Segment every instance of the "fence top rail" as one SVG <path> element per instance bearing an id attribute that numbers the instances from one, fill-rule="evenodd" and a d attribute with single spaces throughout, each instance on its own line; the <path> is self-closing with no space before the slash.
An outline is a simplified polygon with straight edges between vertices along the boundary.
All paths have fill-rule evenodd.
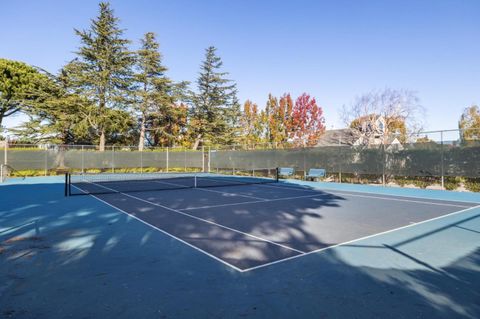
<path id="1" fill-rule="evenodd" d="M 169 147 L 161 146 L 145 146 L 142 151 L 156 151 L 160 150 L 177 151 L 238 150 L 261 150 L 284 149 L 298 149 L 324 147 L 342 146 L 353 147 L 353 145 L 341 143 L 341 137 L 339 137 L 339 144 L 323 145 L 313 145 L 315 146 L 297 144 L 293 141 L 253 143 L 241 143 L 226 145 L 205 145 L 195 150 L 190 147 L 180 146 L 173 146 Z M 417 138 L 427 138 L 429 141 L 438 143 L 447 142 L 461 142 L 463 132 L 480 131 L 480 129 L 474 128 L 456 129 L 434 130 L 428 131 L 408 132 L 404 135 L 408 139 L 401 144 L 412 144 L 417 143 Z M 27 148 L 48 150 L 57 149 L 99 150 L 99 146 L 90 144 L 68 144 L 40 143 L 18 143 L 13 140 L 0 140 L 0 148 L 7 148 L 12 149 Z M 108 151 L 113 150 L 118 151 L 123 150 L 138 151 L 138 145 L 106 145 L 104 149 Z M 453 131 L 459 135 L 445 134 L 442 133 L 452 133 Z M 389 136 L 397 136 L 395 133 Z"/>

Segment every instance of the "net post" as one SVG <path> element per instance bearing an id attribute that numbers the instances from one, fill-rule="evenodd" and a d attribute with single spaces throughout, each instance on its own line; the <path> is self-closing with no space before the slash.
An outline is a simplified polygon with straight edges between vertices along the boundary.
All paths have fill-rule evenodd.
<path id="1" fill-rule="evenodd" d="M 275 181 L 278 182 L 279 182 L 279 167 L 276 167 L 275 170 Z"/>
<path id="2" fill-rule="evenodd" d="M 68 173 L 65 173 L 65 179 L 64 192 L 64 196 L 67 197 L 69 196 L 68 191 L 69 185 L 68 180 L 69 182 Z"/>

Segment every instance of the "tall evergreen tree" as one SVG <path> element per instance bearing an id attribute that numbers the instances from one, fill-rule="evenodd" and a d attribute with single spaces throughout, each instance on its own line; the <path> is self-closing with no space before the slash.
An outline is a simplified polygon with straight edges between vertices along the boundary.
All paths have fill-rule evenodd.
<path id="1" fill-rule="evenodd" d="M 69 80 L 67 74 L 63 68 L 58 76 L 42 71 L 42 77 L 38 77 L 35 85 L 36 89 L 32 92 L 37 98 L 29 103 L 22 111 L 29 116 L 29 120 L 17 128 L 12 130 L 16 135 L 24 139 L 65 144 L 71 144 L 80 142 L 85 143 L 88 139 L 88 126 L 82 113 L 87 109 L 93 108 L 91 103 L 87 100 L 69 90 Z"/>
<path id="2" fill-rule="evenodd" d="M 109 4 L 103 2 L 99 4 L 100 12 L 98 17 L 92 20 L 89 30 L 75 30 L 82 43 L 77 53 L 78 57 L 72 64 L 70 68 L 71 74 L 79 91 L 91 101 L 96 107 L 96 111 L 90 115 L 95 118 L 91 119 L 92 127 L 99 139 L 99 148 L 102 152 L 105 148 L 106 134 L 113 133 L 109 129 L 118 129 L 118 124 L 111 121 L 119 119 L 112 115 L 112 110 L 124 108 L 128 102 L 127 96 L 130 90 L 132 74 L 131 69 L 135 59 L 127 47 L 130 42 L 123 38 L 123 30 L 118 27 L 119 20 L 115 16 Z"/>
<path id="3" fill-rule="evenodd" d="M 4 59 L 0 59 L 0 128 L 4 118 L 25 110 L 25 108 L 33 103 L 37 99 L 38 87 L 39 83 L 45 80 L 45 76 L 40 73 L 37 69 L 22 62 Z"/>
<path id="4" fill-rule="evenodd" d="M 141 49 L 137 51 L 137 58 L 135 78 L 136 85 L 134 109 L 137 113 L 139 124 L 139 131 L 138 150 L 143 150 L 145 143 L 147 125 L 147 121 L 152 118 L 152 113 L 162 113 L 172 105 L 174 101 L 172 95 L 170 94 L 171 90 L 172 81 L 165 76 L 167 68 L 162 65 L 161 60 L 161 55 L 159 51 L 159 45 L 155 38 L 155 34 L 148 32 L 141 41 L 142 45 Z"/>
<path id="5" fill-rule="evenodd" d="M 142 47 L 137 51 L 137 55 L 134 79 L 135 79 L 135 85 L 133 109 L 138 118 L 139 132 L 138 146 L 139 150 L 143 150 L 146 140 L 155 145 L 162 144 L 166 144 L 170 146 L 177 136 L 179 132 L 178 126 L 184 126 L 186 121 L 184 112 L 185 108 L 175 104 L 181 99 L 186 82 L 176 83 L 166 76 L 167 69 L 162 63 L 162 57 L 159 51 L 159 44 L 156 39 L 154 33 L 148 32 L 141 41 Z"/>
<path id="6" fill-rule="evenodd" d="M 216 55 L 216 48 L 212 46 L 206 49 L 205 59 L 201 66 L 201 70 L 197 82 L 197 92 L 192 95 L 192 114 L 190 122 L 189 130 L 194 142 L 193 149 L 197 149 L 200 143 L 208 141 L 211 143 L 228 143 L 232 141 L 232 129 L 238 120 L 239 112 L 239 104 L 236 95 L 236 84 L 232 81 L 225 78 L 229 73 L 219 71 L 223 64 L 220 57 Z"/>
<path id="7" fill-rule="evenodd" d="M 241 124 L 242 116 L 241 105 L 239 100 L 237 96 L 237 91 L 235 88 L 231 94 L 231 103 L 228 104 L 227 107 L 223 108 L 222 109 L 224 113 L 223 115 L 225 120 L 227 124 L 225 134 L 221 138 L 220 142 L 224 144 L 235 144 L 241 141 L 242 127 L 242 122 Z"/>

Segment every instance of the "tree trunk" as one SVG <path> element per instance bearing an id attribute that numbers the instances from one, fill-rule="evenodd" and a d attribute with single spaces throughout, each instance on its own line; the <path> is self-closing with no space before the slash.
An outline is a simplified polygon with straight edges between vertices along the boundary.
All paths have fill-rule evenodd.
<path id="1" fill-rule="evenodd" d="M 144 147 L 145 139 L 145 117 L 142 117 L 142 119 L 140 133 L 138 148 L 139 151 L 143 151 Z"/>
<path id="2" fill-rule="evenodd" d="M 202 136 L 202 134 L 198 134 L 195 140 L 195 142 L 192 148 L 193 150 L 197 150 L 198 147 L 200 143 Z"/>
<path id="3" fill-rule="evenodd" d="M 99 151 L 103 152 L 104 150 L 105 152 L 105 132 L 106 131 L 102 130 L 100 136 L 99 147 Z"/>
<path id="4" fill-rule="evenodd" d="M 99 127 L 100 133 L 99 147 L 99 151 L 104 152 L 105 150 L 105 123 L 101 123 Z M 104 93 L 105 91 L 103 87 L 102 87 L 100 92 L 99 99 L 99 115 L 102 116 L 104 112 L 106 104 L 106 98 Z"/>
<path id="5" fill-rule="evenodd" d="M 58 169 L 64 169 L 66 168 L 65 163 L 65 154 L 66 150 L 64 145 L 60 145 L 56 156 L 55 163 Z M 48 148 L 44 151 L 48 152 Z"/>

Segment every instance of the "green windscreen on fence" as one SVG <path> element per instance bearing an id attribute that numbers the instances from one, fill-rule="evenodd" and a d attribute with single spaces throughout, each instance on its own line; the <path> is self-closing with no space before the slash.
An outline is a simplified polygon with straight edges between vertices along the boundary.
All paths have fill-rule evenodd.
<path id="1" fill-rule="evenodd" d="M 271 167 L 294 167 L 298 174 L 303 174 L 312 168 L 323 168 L 330 174 L 379 175 L 386 176 L 425 177 L 454 176 L 476 178 L 480 177 L 480 142 L 448 143 L 441 143 L 430 141 L 422 143 L 406 143 L 395 145 L 370 145 L 350 146 L 346 145 L 280 149 L 267 149 L 255 150 L 206 148 L 202 150 L 191 150 L 183 148 L 154 148 L 141 151 L 134 147 L 107 147 L 105 151 L 100 151 L 94 146 L 69 146 L 53 145 L 45 146 L 29 145 L 23 146 L 15 145 L 8 148 L 4 153 L 3 164 L 9 165 L 17 171 L 28 171 L 37 175 L 47 174 L 52 171 L 65 170 L 72 172 L 115 172 L 119 170 L 130 171 L 220 171 L 224 170 L 252 172 Z"/>
<path id="2" fill-rule="evenodd" d="M 332 174 L 344 173 L 360 175 L 376 175 L 421 177 L 426 176 L 430 177 L 451 176 L 480 177 L 480 145 L 445 145 L 434 143 L 412 143 L 394 147 L 381 145 L 369 146 L 334 146 L 292 149 L 260 150 L 213 150 L 210 154 L 210 169 L 255 169 L 265 167 L 294 167 L 298 171 L 305 172 L 312 168 L 322 168 Z"/>

